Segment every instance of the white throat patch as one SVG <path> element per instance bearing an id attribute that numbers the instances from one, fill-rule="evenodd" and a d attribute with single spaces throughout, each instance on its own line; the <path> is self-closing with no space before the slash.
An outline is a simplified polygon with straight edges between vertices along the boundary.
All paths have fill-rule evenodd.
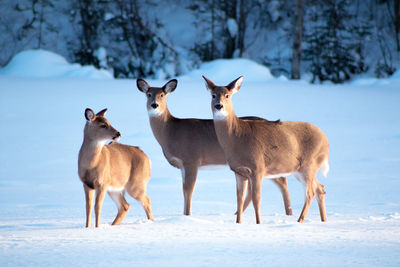
<path id="1" fill-rule="evenodd" d="M 213 115 L 214 120 L 226 120 L 227 116 L 228 118 L 228 113 L 223 109 L 221 110 L 214 110 Z"/>
<path id="2" fill-rule="evenodd" d="M 149 111 L 148 109 L 148 115 L 151 117 L 156 117 L 161 115 L 163 113 L 158 109 L 160 108 L 153 109 L 152 107 Z"/>

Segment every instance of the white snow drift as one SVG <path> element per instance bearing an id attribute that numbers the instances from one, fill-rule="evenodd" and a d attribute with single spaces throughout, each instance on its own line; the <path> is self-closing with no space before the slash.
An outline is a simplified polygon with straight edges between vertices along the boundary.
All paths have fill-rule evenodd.
<path id="1" fill-rule="evenodd" d="M 7 66 L 0 70 L 0 75 L 22 77 L 58 78 L 62 77 L 77 78 L 109 79 L 113 76 L 106 70 L 99 70 L 92 66 L 82 66 L 78 64 L 69 64 L 64 57 L 49 51 L 41 50 L 27 50 L 21 52 L 14 56 Z"/>

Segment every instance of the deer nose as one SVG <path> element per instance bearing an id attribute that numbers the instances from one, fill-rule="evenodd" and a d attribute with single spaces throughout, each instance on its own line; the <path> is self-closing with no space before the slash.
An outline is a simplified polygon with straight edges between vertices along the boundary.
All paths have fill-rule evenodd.
<path id="1" fill-rule="evenodd" d="M 114 135 L 116 136 L 112 139 L 116 139 L 121 137 L 121 133 L 119 132 L 118 132 Z"/>
<path id="2" fill-rule="evenodd" d="M 152 105 L 151 103 L 151 107 L 154 109 L 156 109 L 158 106 L 158 104 L 154 103 Z"/>
<path id="3" fill-rule="evenodd" d="M 215 107 L 217 110 L 221 110 L 223 107 L 224 106 L 220 104 L 216 104 Z"/>

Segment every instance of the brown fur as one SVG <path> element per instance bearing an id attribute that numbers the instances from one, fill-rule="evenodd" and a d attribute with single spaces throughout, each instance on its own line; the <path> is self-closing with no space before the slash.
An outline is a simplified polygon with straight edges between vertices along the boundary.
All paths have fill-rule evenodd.
<path id="1" fill-rule="evenodd" d="M 237 201 L 238 207 L 237 220 L 240 224 L 243 207 L 243 194 L 247 181 L 250 180 L 252 199 L 256 216 L 256 222 L 260 224 L 260 215 L 261 185 L 263 177 L 274 178 L 283 174 L 294 174 L 302 182 L 306 189 L 306 200 L 301 214 L 298 221 L 303 223 L 314 195 L 317 194 L 321 220 L 326 222 L 326 216 L 324 200 L 325 189 L 316 179 L 317 172 L 329 157 L 329 143 L 327 137 L 318 127 L 306 122 L 272 122 L 264 120 L 243 120 L 237 117 L 234 112 L 231 97 L 241 86 L 242 77 L 240 77 L 227 86 L 218 86 L 203 76 L 213 98 L 211 104 L 214 117 L 214 124 L 219 143 L 224 151 L 230 168 L 237 174 Z"/>
<path id="2" fill-rule="evenodd" d="M 137 79 L 137 85 L 138 89 L 147 95 L 147 108 L 149 112 L 150 124 L 154 135 L 161 146 L 164 154 L 169 163 L 173 166 L 182 170 L 183 187 L 184 197 L 184 215 L 191 215 L 191 201 L 199 167 L 209 165 L 226 165 L 225 155 L 218 141 L 215 131 L 213 120 L 193 119 L 182 119 L 172 116 L 168 109 L 166 99 L 167 95 L 175 90 L 177 84 L 177 80 L 171 80 L 162 87 L 150 87 L 143 79 Z M 291 215 L 290 199 L 287 186 L 286 178 L 273 179 L 276 184 L 281 190 L 284 201 L 286 214 Z M 247 195 L 245 209 L 251 201 L 251 194 Z M 246 117 L 247 120 L 255 120 L 261 118 L 251 117 Z M 153 105 L 158 104 L 156 108 L 158 113 L 154 115 L 155 111 Z"/>
<path id="3" fill-rule="evenodd" d="M 90 227 L 92 205 L 94 192 L 96 192 L 95 208 L 96 224 L 97 228 L 100 223 L 100 213 L 106 191 L 116 204 L 118 208 L 118 213 L 112 224 L 117 225 L 123 220 L 129 209 L 129 205 L 126 201 L 124 196 L 125 190 L 131 196 L 142 204 L 145 210 L 148 219 L 153 221 L 150 200 L 146 193 L 147 184 L 150 178 L 150 161 L 143 151 L 136 147 L 121 144 L 114 142 L 108 145 L 103 144 L 108 140 L 113 140 L 120 137 L 120 133 L 112 127 L 104 116 L 106 109 L 95 115 L 91 109 L 86 109 L 85 116 L 87 120 L 84 131 L 84 139 L 79 153 L 78 166 L 78 170 L 80 178 L 84 185 L 86 200 L 86 227 Z"/>

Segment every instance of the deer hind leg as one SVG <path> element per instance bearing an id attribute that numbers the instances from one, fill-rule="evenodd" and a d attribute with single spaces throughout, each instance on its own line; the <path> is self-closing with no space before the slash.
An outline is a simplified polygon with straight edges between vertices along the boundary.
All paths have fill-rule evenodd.
<path id="1" fill-rule="evenodd" d="M 262 179 L 262 175 L 258 175 L 250 178 L 251 188 L 252 199 L 253 205 L 255 212 L 256 219 L 256 223 L 259 224 L 261 223 L 260 211 L 261 197 Z"/>
<path id="2" fill-rule="evenodd" d="M 122 221 L 126 216 L 129 210 L 130 206 L 127 202 L 124 196 L 124 191 L 120 191 L 122 192 L 108 192 L 109 195 L 112 199 L 116 205 L 118 209 L 118 211 L 117 215 L 112 223 L 112 225 L 117 225 L 121 223 Z"/>
<path id="3" fill-rule="evenodd" d="M 150 198 L 146 195 L 148 194 L 143 194 L 143 196 L 142 197 L 137 199 L 141 204 L 143 207 L 147 217 L 147 219 L 153 221 L 154 219 L 152 213 Z"/>
<path id="4" fill-rule="evenodd" d="M 300 182 L 304 185 L 305 189 L 305 202 L 302 211 L 298 220 L 298 222 L 304 222 L 305 218 L 307 215 L 311 204 L 317 192 L 318 186 L 319 184 L 316 179 L 315 174 L 304 173 L 300 173 L 296 175 L 296 176 Z"/>
<path id="5" fill-rule="evenodd" d="M 184 198 L 184 215 L 191 215 L 191 207 L 192 197 L 197 176 L 198 169 L 197 166 L 188 165 L 184 165 L 182 169 L 183 188 Z"/>
<path id="6" fill-rule="evenodd" d="M 138 188 L 139 187 L 131 186 L 130 188 L 128 187 L 127 191 L 129 194 L 131 196 L 141 204 L 146 214 L 148 220 L 154 220 L 153 217 L 152 212 L 150 199 L 147 195 L 146 192 L 146 186 Z"/>
<path id="7" fill-rule="evenodd" d="M 95 226 L 98 227 L 99 227 L 100 223 L 100 217 L 102 206 L 104 199 L 106 191 L 106 189 L 104 188 L 98 188 L 100 189 L 96 189 L 95 207 Z"/>
<path id="8" fill-rule="evenodd" d="M 243 207 L 244 201 L 244 194 L 246 190 L 247 182 L 248 184 L 247 178 L 244 177 L 238 174 L 234 174 L 236 175 L 236 182 L 237 202 L 236 223 L 241 223 L 242 218 L 242 214 L 244 210 L 244 205 Z M 251 196 L 250 192 L 248 192 L 246 198 L 247 199 L 249 195 Z"/>
<path id="9" fill-rule="evenodd" d="M 91 221 L 91 217 L 92 207 L 93 203 L 94 189 L 89 188 L 88 186 L 84 184 L 85 199 L 86 205 L 86 227 L 90 227 Z"/>
<path id="10" fill-rule="evenodd" d="M 324 189 L 324 186 L 317 181 L 315 181 L 317 185 L 316 191 L 317 197 L 317 201 L 318 203 L 321 220 L 323 222 L 327 221 L 327 219 L 325 207 L 325 195 L 326 193 Z"/>
<path id="11" fill-rule="evenodd" d="M 287 178 L 285 177 L 282 177 L 271 180 L 279 187 L 283 198 L 286 215 L 292 215 L 292 209 L 291 204 L 289 190 L 288 192 Z"/>

